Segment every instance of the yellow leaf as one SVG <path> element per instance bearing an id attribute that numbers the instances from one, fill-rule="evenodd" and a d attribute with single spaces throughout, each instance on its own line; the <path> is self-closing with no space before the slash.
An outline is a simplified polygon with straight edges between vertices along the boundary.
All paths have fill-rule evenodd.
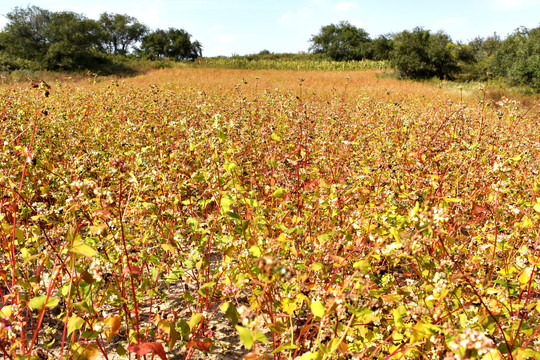
<path id="1" fill-rule="evenodd" d="M 518 278 L 519 281 L 522 289 L 528 285 L 526 284 L 528 284 L 532 274 L 532 269 L 530 266 L 522 271 Z"/>
<path id="2" fill-rule="evenodd" d="M 324 317 L 326 310 L 325 306 L 324 306 L 323 302 L 319 301 L 313 301 L 311 304 L 311 308 L 313 315 L 320 318 Z"/>
<path id="3" fill-rule="evenodd" d="M 297 309 L 297 305 L 295 301 L 289 298 L 285 298 L 282 302 L 282 305 L 283 311 L 289 315 L 292 315 L 295 310 Z"/>

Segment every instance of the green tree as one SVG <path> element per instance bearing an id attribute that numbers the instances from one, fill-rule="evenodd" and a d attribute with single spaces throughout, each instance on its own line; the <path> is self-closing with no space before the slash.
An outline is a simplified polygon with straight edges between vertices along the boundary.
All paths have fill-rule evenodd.
<path id="1" fill-rule="evenodd" d="M 371 52 L 373 60 L 389 60 L 393 49 L 393 41 L 389 36 L 381 35 L 375 39 L 371 43 Z"/>
<path id="2" fill-rule="evenodd" d="M 103 37 L 104 47 L 107 53 L 112 54 L 127 54 L 131 46 L 141 40 L 144 35 L 148 32 L 148 28 L 142 23 L 138 22 L 136 18 L 126 15 L 118 14 L 102 13 L 99 19 L 99 23 L 103 31 Z"/>
<path id="3" fill-rule="evenodd" d="M 141 49 L 142 53 L 152 59 L 159 58 L 167 57 L 169 41 L 166 30 L 158 29 L 144 36 L 142 40 Z"/>
<path id="4" fill-rule="evenodd" d="M 421 28 L 416 28 L 411 31 L 406 30 L 394 36 L 394 48 L 391 55 L 391 63 L 398 69 L 402 76 L 416 79 L 435 77 L 441 78 L 451 77 L 458 71 L 457 62 L 451 51 L 452 47 L 451 41 L 448 35 L 442 33 L 431 34 L 429 30 L 425 30 Z"/>
<path id="5" fill-rule="evenodd" d="M 49 69 L 64 69 L 68 70 L 85 67 L 94 61 L 94 56 L 100 44 L 100 30 L 96 21 L 88 19 L 82 15 L 70 11 L 58 12 L 52 12 L 34 6 L 25 8 L 16 8 L 11 12 L 7 14 L 8 21 L 0 37 L 0 43 L 4 52 L 15 59 L 22 59 L 32 61 L 38 67 Z"/>
<path id="6" fill-rule="evenodd" d="M 3 51 L 16 58 L 28 59 L 39 61 L 43 59 L 48 48 L 49 44 L 47 36 L 47 28 L 50 22 L 51 12 L 35 6 L 25 8 L 21 8 L 17 7 L 11 12 L 6 15 L 8 21 L 4 28 L 0 38 L 0 43 Z"/>
<path id="7" fill-rule="evenodd" d="M 469 42 L 468 46 L 472 51 L 477 62 L 481 62 L 487 59 L 491 59 L 495 54 L 498 50 L 502 42 L 501 38 L 495 32 L 495 34 L 486 38 L 477 37 Z"/>
<path id="8" fill-rule="evenodd" d="M 369 35 L 365 30 L 356 27 L 345 21 L 342 21 L 337 24 L 332 24 L 322 27 L 320 31 L 317 35 L 313 35 L 309 42 L 311 42 L 310 51 L 317 53 L 323 53 L 333 59 L 338 61 L 345 60 L 359 60 L 367 58 L 371 58 L 370 40 Z"/>
<path id="9" fill-rule="evenodd" d="M 168 57 L 178 60 L 193 60 L 202 55 L 202 45 L 197 41 L 191 43 L 191 35 L 182 29 L 178 29 L 170 28 L 167 34 L 169 40 Z"/>
<path id="10" fill-rule="evenodd" d="M 490 69 L 496 77 L 505 78 L 510 85 L 526 85 L 540 92 L 540 28 L 529 29 L 525 28 L 519 28 L 502 42 L 490 64 Z"/>
<path id="11" fill-rule="evenodd" d="M 202 55 L 202 46 L 200 42 L 197 41 L 191 42 L 191 35 L 182 29 L 177 29 L 171 28 L 167 31 L 158 29 L 150 33 L 143 37 L 141 47 L 141 52 L 150 58 L 171 58 L 177 60 L 193 60 Z"/>
<path id="12" fill-rule="evenodd" d="M 70 69 L 86 68 L 92 65 L 96 60 L 97 53 L 100 46 L 101 34 L 99 25 L 95 20 L 89 19 L 80 14 L 68 11 L 51 13 L 50 21 L 46 29 L 46 36 L 48 43 L 48 47 L 45 56 L 45 61 L 47 68 L 54 69 Z"/>

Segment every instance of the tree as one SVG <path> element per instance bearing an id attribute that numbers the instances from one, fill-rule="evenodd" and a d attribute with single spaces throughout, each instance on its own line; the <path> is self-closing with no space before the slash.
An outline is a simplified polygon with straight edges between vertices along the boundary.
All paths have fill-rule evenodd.
<path id="1" fill-rule="evenodd" d="M 136 18 L 127 15 L 103 13 L 100 16 L 99 23 L 103 31 L 103 38 L 105 50 L 110 54 L 120 54 L 124 55 L 128 53 L 129 48 L 142 39 L 143 36 L 148 32 L 148 28 L 142 23 L 138 22 Z"/>
<path id="2" fill-rule="evenodd" d="M 169 41 L 166 30 L 158 29 L 143 37 L 141 47 L 142 52 L 147 56 L 152 59 L 157 58 L 162 58 L 167 56 Z"/>
<path id="3" fill-rule="evenodd" d="M 365 30 L 356 27 L 345 21 L 341 21 L 340 23 L 323 26 L 317 35 L 313 35 L 310 41 L 312 44 L 309 50 L 318 53 L 323 53 L 335 60 L 359 60 L 367 58 L 371 58 L 370 47 L 370 40 L 369 35 Z"/>
<path id="4" fill-rule="evenodd" d="M 477 62 L 480 62 L 486 59 L 490 59 L 496 53 L 500 46 L 502 42 L 501 38 L 496 34 L 486 38 L 477 37 L 471 41 L 470 41 L 468 45 L 471 50 L 472 51 Z"/>
<path id="5" fill-rule="evenodd" d="M 452 77 L 458 70 L 456 59 L 452 56 L 451 49 L 451 42 L 449 36 L 443 33 L 430 34 L 430 31 L 420 28 L 416 28 L 411 31 L 406 30 L 396 35 L 394 39 L 394 50 L 392 51 L 391 62 L 400 72 L 403 76 L 411 78 L 429 78 L 435 76 L 439 78 Z"/>
<path id="6" fill-rule="evenodd" d="M 52 12 L 33 6 L 25 9 L 16 7 L 12 12 L 7 14 L 8 22 L 0 39 L 3 50 L 12 57 L 33 61 L 46 69 L 72 69 L 84 67 L 94 58 L 91 53 L 99 47 L 100 41 L 99 27 L 96 22 L 76 13 L 68 11 L 60 12 Z"/>
<path id="7" fill-rule="evenodd" d="M 197 41 L 191 42 L 191 35 L 182 29 L 177 29 L 171 28 L 167 31 L 158 29 L 150 33 L 143 37 L 141 47 L 141 52 L 150 58 L 171 58 L 177 60 L 193 60 L 202 55 L 202 47 L 201 43 Z"/>
<path id="8" fill-rule="evenodd" d="M 46 29 L 46 37 L 49 44 L 45 56 L 45 61 L 49 69 L 71 69 L 84 68 L 88 66 L 92 63 L 100 45 L 101 36 L 99 24 L 94 20 L 88 19 L 82 15 L 69 11 L 57 12 L 51 14 L 50 21 Z"/>
<path id="9" fill-rule="evenodd" d="M 43 58 L 48 48 L 47 27 L 50 22 L 51 12 L 34 6 L 25 9 L 17 7 L 11 12 L 6 15 L 8 21 L 1 36 L 0 42 L 3 49 L 12 56 L 24 59 L 28 59 L 39 60 Z"/>
<path id="10" fill-rule="evenodd" d="M 501 77 L 506 79 L 510 85 L 526 85 L 531 87 L 537 91 L 540 91 L 540 28 L 529 29 L 525 28 L 519 28 L 511 35 L 506 38 L 501 44 L 493 58 L 490 64 L 490 69 L 496 77 Z"/>
<path id="11" fill-rule="evenodd" d="M 178 29 L 170 28 L 167 34 L 169 40 L 168 57 L 178 60 L 193 60 L 197 58 L 202 47 L 197 40 L 196 44 L 190 41 L 191 35 L 182 29 Z"/>
<path id="12" fill-rule="evenodd" d="M 371 52 L 373 60 L 387 60 L 390 58 L 393 47 L 393 41 L 389 37 L 384 35 L 381 35 L 375 39 L 371 43 Z"/>

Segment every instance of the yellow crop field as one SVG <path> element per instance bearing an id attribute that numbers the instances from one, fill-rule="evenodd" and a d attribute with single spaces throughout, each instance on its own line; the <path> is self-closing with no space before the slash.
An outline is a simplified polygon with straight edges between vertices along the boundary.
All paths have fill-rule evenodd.
<path id="1" fill-rule="evenodd" d="M 540 299 L 539 284 L 540 246 L 539 109 L 507 98 L 490 100 L 483 85 L 468 91 L 390 78 L 381 70 L 347 71 L 235 70 L 200 68 L 163 69 L 128 79 L 93 78 L 74 81 L 39 82 L 0 87 L 0 351 L 5 359 L 317 359 L 540 359 Z"/>

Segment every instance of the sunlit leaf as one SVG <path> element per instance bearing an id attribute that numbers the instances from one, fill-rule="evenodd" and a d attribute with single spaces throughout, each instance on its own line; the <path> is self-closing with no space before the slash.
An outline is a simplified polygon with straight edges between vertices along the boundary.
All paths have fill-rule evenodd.
<path id="1" fill-rule="evenodd" d="M 295 300 L 288 298 L 284 298 L 281 302 L 281 304 L 283 311 L 289 315 L 292 315 L 294 312 L 298 307 Z"/>
<path id="2" fill-rule="evenodd" d="M 245 327 L 238 325 L 235 326 L 239 334 L 240 339 L 245 347 L 249 350 L 252 348 L 255 342 L 253 335 L 251 330 Z"/>
<path id="3" fill-rule="evenodd" d="M 237 325 L 238 321 L 239 314 L 235 306 L 230 302 L 224 302 L 220 307 L 221 310 L 228 319 L 231 320 L 233 326 Z"/>
<path id="4" fill-rule="evenodd" d="M 68 321 L 67 326 L 67 332 L 68 336 L 75 331 L 80 329 L 85 325 L 85 321 L 81 318 L 74 314 L 72 314 Z"/>
<path id="5" fill-rule="evenodd" d="M 193 313 L 191 317 L 189 322 L 188 323 L 191 330 L 192 332 L 196 327 L 204 318 L 203 314 L 201 313 Z"/>
<path id="6" fill-rule="evenodd" d="M 311 308 L 313 315 L 320 318 L 324 317 L 326 310 L 325 306 L 324 306 L 323 302 L 319 301 L 313 301 L 311 304 Z"/>
<path id="7" fill-rule="evenodd" d="M 186 344 L 186 347 L 193 347 L 197 349 L 198 350 L 206 352 L 209 351 L 212 345 L 212 341 L 191 341 Z"/>
<path id="8" fill-rule="evenodd" d="M 56 297 L 49 297 L 47 300 L 47 295 L 41 295 L 31 299 L 28 303 L 28 307 L 32 308 L 33 309 L 41 309 L 44 305 L 48 308 L 52 308 L 56 307 L 59 303 L 60 299 Z"/>
<path id="9" fill-rule="evenodd" d="M 111 341 L 112 337 L 118 334 L 120 330 L 121 326 L 121 316 L 115 315 L 117 316 L 112 316 L 109 318 L 105 320 L 106 325 L 105 334 L 107 338 L 107 341 Z"/>
<path id="10" fill-rule="evenodd" d="M 91 247 L 83 243 L 79 240 L 75 239 L 73 243 L 73 245 L 70 249 L 71 252 L 78 254 L 83 255 L 90 258 L 96 255 L 98 252 Z"/>
<path id="11" fill-rule="evenodd" d="M 176 329 L 176 327 L 171 322 L 164 320 L 162 320 L 158 323 L 157 327 L 163 331 L 168 335 L 169 335 L 169 339 L 168 343 L 169 349 L 173 349 L 176 342 L 179 339 L 180 335 Z"/>

